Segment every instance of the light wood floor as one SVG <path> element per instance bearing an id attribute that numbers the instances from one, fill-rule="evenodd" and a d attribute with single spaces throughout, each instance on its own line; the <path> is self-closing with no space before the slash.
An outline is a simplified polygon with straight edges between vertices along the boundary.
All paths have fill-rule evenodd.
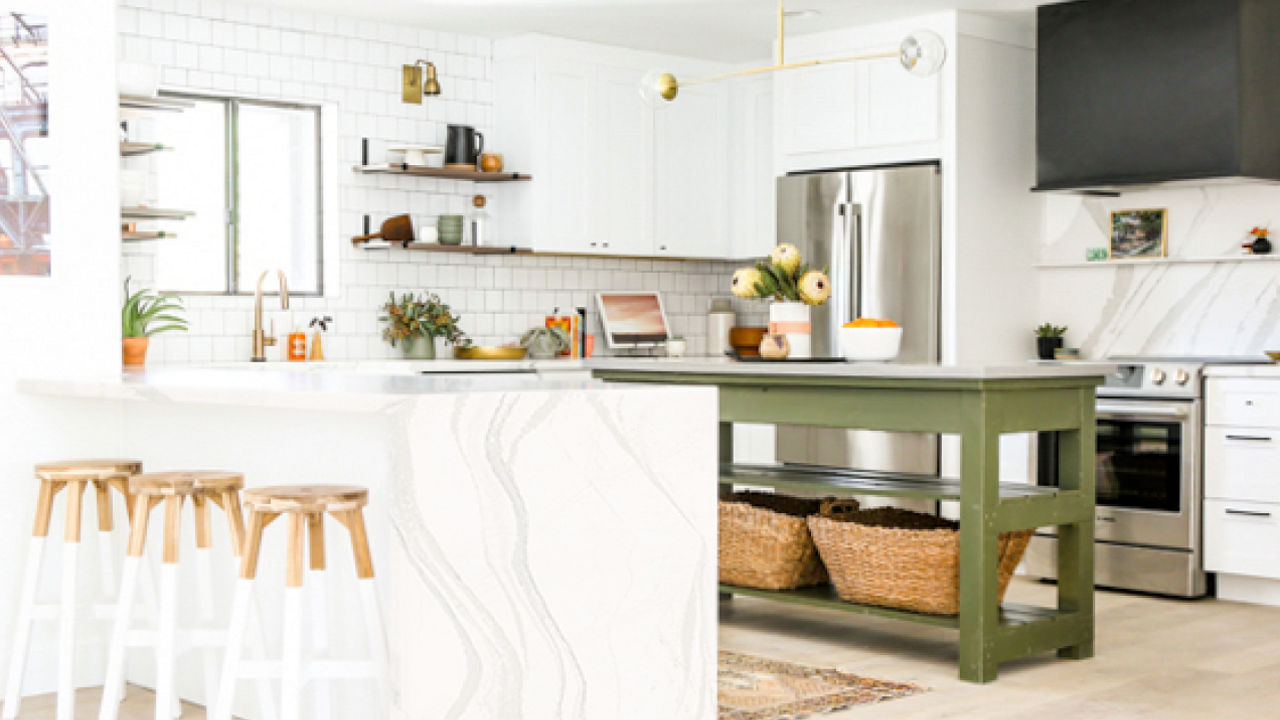
<path id="1" fill-rule="evenodd" d="M 956 677 L 955 631 L 742 598 L 722 604 L 720 643 L 722 648 L 806 664 L 829 667 L 887 680 L 915 682 L 931 689 L 925 694 L 821 716 L 825 720 L 1170 720 L 1268 719 L 1280 717 L 1280 609 L 1207 600 L 1183 601 L 1100 591 L 1097 598 L 1097 656 L 1087 661 L 1060 660 L 1051 654 L 1001 665 L 999 680 L 987 686 L 960 682 Z M 1055 587 L 1015 578 L 1007 598 L 1018 603 L 1052 605 Z M 148 720 L 153 717 L 151 692 L 132 687 L 120 713 L 121 720 Z M 53 720 L 53 695 L 25 699 L 22 720 Z M 76 720 L 96 718 L 99 689 L 79 691 Z M 202 708 L 186 707 L 185 720 L 204 720 Z"/>
<path id="2" fill-rule="evenodd" d="M 886 680 L 914 682 L 931 688 L 924 694 L 821 716 L 825 720 L 1059 720 L 1163 720 L 1280 718 L 1280 609 L 1208 600 L 1185 601 L 1100 591 L 1097 597 L 1096 657 L 1085 661 L 1062 660 L 1051 654 L 1001 665 L 999 680 L 989 685 L 972 685 L 956 679 L 956 631 L 743 598 L 722 605 L 720 647 L 794 662 L 829 667 Z M 1016 578 L 1006 599 L 1027 604 L 1053 605 L 1056 587 Z"/>

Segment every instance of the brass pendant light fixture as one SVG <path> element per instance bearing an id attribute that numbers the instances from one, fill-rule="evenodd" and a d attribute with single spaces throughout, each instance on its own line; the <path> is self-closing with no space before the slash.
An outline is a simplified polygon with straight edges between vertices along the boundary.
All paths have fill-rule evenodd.
<path id="1" fill-rule="evenodd" d="M 679 93 L 680 88 L 732 78 L 821 65 L 876 59 L 898 59 L 905 70 L 918 77 L 925 77 L 935 74 L 944 64 L 946 56 L 946 47 L 942 38 L 930 30 L 920 30 L 912 33 L 902 40 L 897 50 L 827 59 L 812 60 L 787 63 L 784 54 L 786 9 L 784 0 L 778 0 L 777 23 L 777 51 L 776 64 L 688 80 L 679 80 L 670 72 L 652 71 L 643 78 L 640 91 L 643 98 L 651 104 L 658 105 L 675 100 Z"/>

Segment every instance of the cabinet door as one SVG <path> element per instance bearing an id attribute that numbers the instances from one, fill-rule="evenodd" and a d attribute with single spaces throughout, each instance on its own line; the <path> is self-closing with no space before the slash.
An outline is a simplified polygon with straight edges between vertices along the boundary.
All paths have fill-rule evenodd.
<path id="1" fill-rule="evenodd" d="M 1204 535 L 1205 551 L 1204 566 L 1207 571 L 1280 579 L 1280 505 L 1229 500 L 1205 499 L 1204 504 Z"/>
<path id="2" fill-rule="evenodd" d="M 939 76 L 918 77 L 904 71 L 898 60 L 894 59 L 869 61 L 858 63 L 862 81 L 858 94 L 858 123 L 855 135 L 858 148 L 933 142 L 938 139 L 940 127 Z"/>
<path id="3" fill-rule="evenodd" d="M 655 219 L 657 256 L 723 258 L 729 255 L 727 224 L 726 112 L 727 92 L 723 84 L 681 88 L 678 98 L 655 113 Z"/>
<path id="4" fill-rule="evenodd" d="M 590 205 L 588 171 L 591 159 L 587 141 L 591 125 L 591 80 L 587 70 L 580 65 L 559 61 L 541 62 L 536 78 L 537 108 L 536 117 L 538 145 L 535 151 L 538 158 L 535 190 L 539 199 L 535 205 L 535 250 L 558 252 L 584 252 L 588 250 L 588 209 Z"/>
<path id="5" fill-rule="evenodd" d="M 654 151 L 653 111 L 641 99 L 638 89 L 643 70 L 602 67 L 597 69 L 593 90 L 596 99 L 591 134 L 590 194 L 588 251 L 624 255 L 650 255 L 653 251 L 653 199 L 652 195 Z"/>
<path id="6" fill-rule="evenodd" d="M 777 88 L 779 97 L 780 149 L 784 154 L 796 154 L 848 149 L 856 147 L 858 64 L 850 62 L 777 73 Z"/>
<path id="7" fill-rule="evenodd" d="M 728 128 L 730 141 L 728 167 L 728 211 L 731 236 L 730 258 L 746 258 L 767 255 L 776 243 L 776 181 L 773 162 L 773 80 L 766 76 L 737 80 L 731 87 Z"/>

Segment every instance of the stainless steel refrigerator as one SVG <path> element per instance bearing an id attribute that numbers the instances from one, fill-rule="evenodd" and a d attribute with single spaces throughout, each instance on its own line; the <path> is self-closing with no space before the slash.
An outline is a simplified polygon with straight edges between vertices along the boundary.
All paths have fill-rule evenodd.
<path id="1" fill-rule="evenodd" d="M 833 293 L 829 302 L 813 309 L 813 357 L 838 356 L 837 330 L 846 322 L 862 316 L 896 320 L 904 329 L 901 351 L 895 362 L 932 363 L 939 361 L 941 190 L 939 167 L 935 164 L 913 165 L 798 174 L 781 177 L 777 183 L 777 242 L 797 245 L 812 268 L 829 267 Z M 779 426 L 777 434 L 777 459 L 781 462 L 817 464 L 868 470 L 936 474 L 938 470 L 938 435 L 929 435 Z"/>

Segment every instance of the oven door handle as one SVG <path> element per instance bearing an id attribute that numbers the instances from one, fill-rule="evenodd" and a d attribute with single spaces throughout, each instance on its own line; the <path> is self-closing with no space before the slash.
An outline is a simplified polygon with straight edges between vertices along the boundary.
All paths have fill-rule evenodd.
<path id="1" fill-rule="evenodd" d="M 1188 418 L 1191 414 L 1191 408 L 1187 406 L 1174 406 L 1155 404 L 1129 403 L 1099 403 L 1096 407 L 1096 414 L 1099 418 L 1103 416 L 1120 417 L 1149 417 L 1172 418 Z"/>

